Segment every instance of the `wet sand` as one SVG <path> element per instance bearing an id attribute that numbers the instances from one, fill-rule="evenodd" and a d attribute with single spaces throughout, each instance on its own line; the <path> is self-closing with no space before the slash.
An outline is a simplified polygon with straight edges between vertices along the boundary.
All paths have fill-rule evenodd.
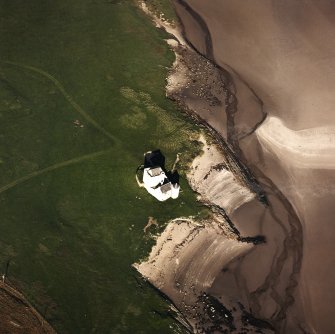
<path id="1" fill-rule="evenodd" d="M 258 170 L 258 181 L 246 164 L 246 160 L 238 142 L 247 138 L 252 144 L 252 134 L 264 120 L 266 115 L 263 102 L 247 83 L 235 72 L 214 64 L 210 36 L 203 21 L 184 2 L 179 1 L 195 18 L 207 36 L 205 43 L 208 59 L 193 49 L 194 44 L 181 43 L 178 37 L 168 41 L 177 57 L 168 79 L 167 96 L 181 105 L 186 112 L 205 128 L 212 144 L 204 148 L 205 153 L 194 161 L 189 177 L 190 183 L 194 190 L 199 192 L 199 199 L 213 210 L 214 216 L 210 223 L 204 224 L 210 227 L 211 233 L 192 233 L 192 238 L 182 238 L 182 248 L 178 247 L 178 275 L 192 277 L 195 273 L 190 272 L 190 262 L 195 262 L 195 266 L 200 272 L 204 267 L 212 282 L 204 286 L 200 279 L 195 281 L 203 288 L 195 291 L 191 284 L 185 284 L 183 294 L 195 294 L 186 309 L 174 292 L 173 285 L 179 282 L 165 273 L 174 271 L 174 247 L 163 248 L 166 242 L 173 245 L 174 239 L 180 238 L 179 232 L 166 237 L 164 233 L 158 239 L 149 259 L 137 266 L 140 273 L 169 297 L 186 318 L 196 333 L 221 333 L 226 330 L 231 333 L 238 333 L 242 330 L 252 333 L 285 332 L 308 332 L 308 325 L 304 320 L 300 291 L 296 289 L 301 268 L 303 244 L 301 223 L 292 205 L 268 176 Z M 208 235 L 207 245 L 214 254 L 232 237 L 240 247 L 250 247 L 242 254 L 232 253 L 229 261 L 217 261 L 215 266 L 208 266 L 206 258 L 199 255 L 197 250 L 204 242 L 204 236 Z M 215 317 L 208 316 L 207 306 L 214 312 L 229 314 L 229 323 L 217 323 Z M 253 120 L 240 113 L 238 106 L 246 109 L 251 105 Z M 230 233 L 215 236 L 222 226 Z M 211 300 L 210 307 L 202 298 L 203 294 Z M 261 153 L 256 161 L 263 163 L 263 157 Z M 237 88 L 244 100 L 238 100 Z M 246 122 L 240 125 L 237 120 Z M 229 256 L 229 246 L 226 251 Z M 161 274 L 157 276 L 157 269 Z"/>
<path id="2" fill-rule="evenodd" d="M 239 283 L 245 285 L 250 304 L 250 311 L 268 320 L 282 333 L 334 333 L 335 291 L 334 248 L 335 236 L 333 232 L 334 202 L 335 122 L 333 110 L 335 98 L 331 89 L 335 82 L 334 59 L 335 52 L 334 25 L 335 6 L 332 1 L 247 1 L 213 0 L 206 3 L 200 0 L 176 0 L 176 9 L 183 25 L 186 37 L 199 52 L 217 64 L 224 73 L 228 72 L 232 81 L 231 90 L 237 101 L 233 113 L 224 105 L 221 113 L 226 113 L 228 142 L 238 156 L 251 170 L 266 193 L 269 205 L 267 214 L 247 203 L 236 211 L 231 217 L 240 220 L 235 224 L 241 229 L 258 215 L 267 243 L 244 256 L 243 261 L 237 260 L 232 266 L 233 275 Z M 217 294 L 226 294 L 218 288 L 225 282 L 231 286 L 231 276 L 222 273 L 213 285 L 213 291 Z M 209 120 L 213 127 L 218 127 L 214 120 Z M 195 33 L 201 27 L 203 33 Z M 251 300 L 258 295 L 257 301 Z"/>

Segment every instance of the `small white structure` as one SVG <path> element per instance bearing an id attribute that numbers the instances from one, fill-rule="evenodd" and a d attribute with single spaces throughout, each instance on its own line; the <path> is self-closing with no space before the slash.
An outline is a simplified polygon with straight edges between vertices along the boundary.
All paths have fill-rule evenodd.
<path id="1" fill-rule="evenodd" d="M 143 182 L 145 187 L 154 187 L 163 182 L 166 177 L 166 175 L 162 169 L 161 167 L 156 167 L 154 168 L 145 168 L 143 174 Z"/>
<path id="2" fill-rule="evenodd" d="M 173 184 L 169 181 L 165 173 L 160 166 L 153 168 L 145 168 L 143 175 L 143 185 L 146 190 L 153 196 L 160 201 L 164 201 L 170 198 L 176 199 L 179 195 L 180 186 L 177 183 Z"/>
<path id="3" fill-rule="evenodd" d="M 144 187 L 150 194 L 160 201 L 165 201 L 170 198 L 175 199 L 179 196 L 180 187 L 178 182 L 170 182 L 173 178 L 171 173 L 170 180 L 166 174 L 164 170 L 161 166 L 164 166 L 164 158 L 159 150 L 152 152 L 147 152 L 145 155 L 145 164 L 139 167 L 138 170 L 143 170 L 143 183 L 140 182 L 136 173 L 136 179 L 140 187 Z M 172 173 L 176 173 L 175 166 L 178 160 L 178 155 L 177 159 L 172 170 Z"/>

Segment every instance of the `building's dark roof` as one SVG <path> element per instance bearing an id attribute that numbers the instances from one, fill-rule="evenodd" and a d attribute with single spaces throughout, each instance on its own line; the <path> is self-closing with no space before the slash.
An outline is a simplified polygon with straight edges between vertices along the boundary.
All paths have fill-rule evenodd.
<path id="1" fill-rule="evenodd" d="M 146 154 L 144 158 L 144 168 L 153 167 L 161 167 L 164 171 L 165 167 L 165 158 L 164 156 L 159 149 Z"/>
<path id="2" fill-rule="evenodd" d="M 153 177 L 157 176 L 163 173 L 162 169 L 160 167 L 156 167 L 154 168 L 150 168 L 152 169 L 148 170 L 148 174 Z"/>

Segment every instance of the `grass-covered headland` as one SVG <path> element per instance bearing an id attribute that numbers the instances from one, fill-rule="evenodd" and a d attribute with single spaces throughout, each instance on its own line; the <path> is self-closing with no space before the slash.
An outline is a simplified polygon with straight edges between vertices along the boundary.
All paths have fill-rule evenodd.
<path id="1" fill-rule="evenodd" d="M 147 254 L 153 242 L 142 232 L 150 215 L 162 224 L 176 216 L 195 215 L 201 211 L 184 178 L 181 185 L 183 190 L 178 200 L 159 203 L 138 187 L 134 178 L 136 167 L 142 163 L 143 152 L 160 147 L 165 154 L 168 163 L 172 164 L 178 151 L 183 153 L 185 163 L 199 148 L 195 141 L 197 130 L 165 96 L 165 79 L 174 57 L 164 41 L 164 33 L 153 26 L 148 18 L 130 1 L 81 0 L 55 1 L 36 0 L 26 1 L 1 1 L 0 113 L 0 267 L 10 260 L 9 278 L 17 284 L 32 303 L 60 333 L 164 333 L 179 332 L 177 325 L 169 318 L 167 305 L 160 296 L 139 279 L 130 265 Z"/>

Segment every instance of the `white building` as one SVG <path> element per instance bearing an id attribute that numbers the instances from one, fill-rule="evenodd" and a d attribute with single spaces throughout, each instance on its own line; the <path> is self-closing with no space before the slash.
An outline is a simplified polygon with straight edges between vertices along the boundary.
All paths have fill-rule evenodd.
<path id="1" fill-rule="evenodd" d="M 169 181 L 165 173 L 160 166 L 153 168 L 144 168 L 143 181 L 144 186 L 149 193 L 153 196 L 160 201 L 164 201 L 170 198 L 176 199 L 179 195 L 180 186 L 177 183 L 173 184 Z"/>
<path id="2" fill-rule="evenodd" d="M 153 196 L 160 201 L 164 201 L 170 198 L 176 199 L 179 195 L 180 187 L 177 181 L 171 183 L 172 175 L 170 180 L 164 170 L 165 159 L 159 150 L 154 151 L 150 151 L 145 154 L 145 164 L 139 167 L 138 170 L 143 170 L 143 184 L 138 180 L 138 176 L 136 173 L 136 179 L 139 185 L 139 186 L 143 187 Z M 177 159 L 172 169 L 172 173 L 176 173 L 175 168 L 176 163 L 179 159 L 177 155 Z"/>

